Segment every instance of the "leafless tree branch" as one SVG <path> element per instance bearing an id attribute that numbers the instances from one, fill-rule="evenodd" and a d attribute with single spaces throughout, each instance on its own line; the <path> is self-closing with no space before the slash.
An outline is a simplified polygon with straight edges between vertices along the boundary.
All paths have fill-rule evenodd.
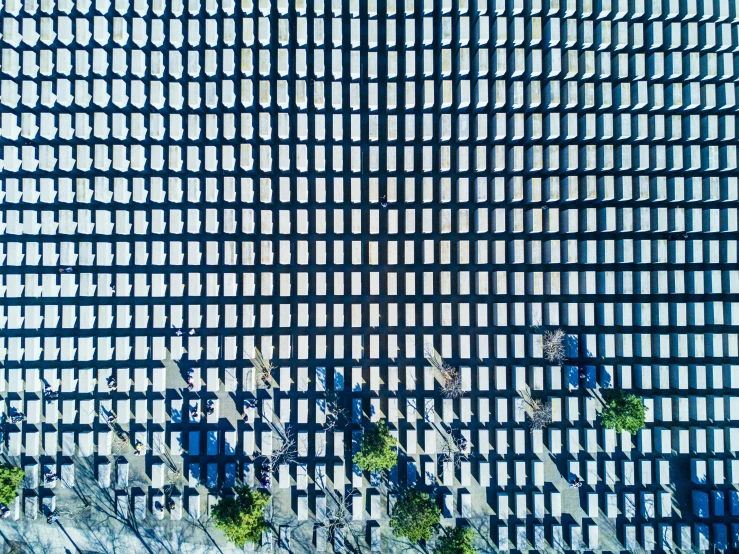
<path id="1" fill-rule="evenodd" d="M 327 529 L 327 540 L 333 543 L 337 529 L 344 528 L 349 528 L 353 520 L 351 500 L 356 490 L 355 488 L 344 495 L 336 491 L 332 492 L 325 490 L 327 503 L 325 516 L 322 520 L 317 520 L 317 528 Z"/>
<path id="2" fill-rule="evenodd" d="M 565 337 L 565 332 L 561 329 L 557 329 L 552 331 L 546 331 L 542 336 L 542 346 L 545 358 L 548 362 L 560 365 L 565 360 L 565 347 L 564 343 Z"/>
<path id="3" fill-rule="evenodd" d="M 447 398 L 457 398 L 463 396 L 464 392 L 462 385 L 462 381 L 461 374 L 458 369 L 446 363 L 431 345 L 425 343 L 424 348 L 424 357 L 439 374 L 441 379 L 441 384 L 442 394 Z"/>
<path id="4" fill-rule="evenodd" d="M 530 326 L 534 331 L 537 331 L 541 325 L 541 321 L 540 317 L 536 317 L 538 318 L 535 318 Z"/>
<path id="5" fill-rule="evenodd" d="M 130 441 L 128 436 L 122 429 L 118 428 L 116 429 L 113 425 L 109 424 L 114 433 L 112 443 L 112 452 L 115 456 L 119 456 L 124 454 L 128 452 L 128 448 L 130 444 Z"/>
<path id="6" fill-rule="evenodd" d="M 270 359 L 265 359 L 259 350 L 255 347 L 253 356 L 247 356 L 254 367 L 263 384 L 267 385 L 270 383 L 275 367 Z"/>
<path id="7" fill-rule="evenodd" d="M 457 469 L 461 467 L 462 462 L 469 461 L 471 454 L 467 441 L 462 437 L 455 437 L 450 434 L 442 433 L 442 437 L 444 441 L 441 451 L 441 462 L 451 462 Z"/>
<path id="8" fill-rule="evenodd" d="M 552 406 L 550 401 L 544 401 L 536 399 L 528 403 L 531 409 L 531 413 L 529 415 L 529 425 L 532 430 L 541 430 L 547 427 L 552 421 Z"/>
<path id="9" fill-rule="evenodd" d="M 342 404 L 340 398 L 335 393 L 331 392 L 326 394 L 326 420 L 324 424 L 324 430 L 328 432 L 341 427 L 349 420 L 349 414 Z"/>
<path id="10" fill-rule="evenodd" d="M 162 489 L 165 499 L 169 499 L 173 493 L 177 490 L 181 480 L 183 480 L 183 468 L 181 463 L 179 464 L 175 462 L 168 447 L 166 447 L 162 454 L 162 459 L 166 468 L 166 478 L 164 487 Z"/>
<path id="11" fill-rule="evenodd" d="M 443 359 L 430 344 L 424 344 L 424 356 L 434 368 L 440 371 L 443 363 Z"/>
<path id="12" fill-rule="evenodd" d="M 456 398 L 461 397 L 464 393 L 462 386 L 462 380 L 461 375 L 457 368 L 451 366 L 445 363 L 442 363 L 440 371 L 442 382 L 441 386 L 443 395 L 447 398 Z"/>
<path id="13" fill-rule="evenodd" d="M 276 449 L 273 445 L 272 455 L 264 457 L 269 469 L 272 474 L 276 473 L 281 465 L 286 464 L 293 464 L 297 463 L 297 443 L 293 434 L 289 428 L 283 428 L 283 431 L 276 431 L 280 442 Z"/>

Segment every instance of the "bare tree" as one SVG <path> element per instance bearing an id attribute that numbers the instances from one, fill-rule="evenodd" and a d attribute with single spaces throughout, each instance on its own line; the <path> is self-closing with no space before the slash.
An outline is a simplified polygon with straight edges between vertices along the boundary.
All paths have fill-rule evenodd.
<path id="1" fill-rule="evenodd" d="M 183 468 L 181 463 L 179 464 L 175 462 L 169 448 L 165 446 L 165 448 L 161 456 L 166 469 L 165 486 L 161 489 L 167 501 L 178 488 L 178 486 L 183 478 Z"/>
<path id="2" fill-rule="evenodd" d="M 442 394 L 447 398 L 456 398 L 461 397 L 464 393 L 462 386 L 462 380 L 460 372 L 456 368 L 442 362 L 442 364 L 440 372 L 442 380 L 441 389 L 442 387 Z"/>
<path id="3" fill-rule="evenodd" d="M 517 391 L 520 394 L 527 406 L 527 413 L 529 421 L 530 430 L 541 430 L 547 427 L 552 421 L 552 406 L 551 401 L 532 398 L 530 390 L 526 389 Z"/>
<path id="4" fill-rule="evenodd" d="M 427 361 L 436 369 L 440 371 L 443 363 L 443 360 L 436 350 L 430 344 L 426 343 L 424 346 L 424 356 Z"/>
<path id="5" fill-rule="evenodd" d="M 325 490 L 327 503 L 325 517 L 321 520 L 317 521 L 317 528 L 327 529 L 327 540 L 333 543 L 337 529 L 344 528 L 348 528 L 353 521 L 351 501 L 355 489 L 344 495 L 336 491 L 332 492 Z"/>
<path id="6" fill-rule="evenodd" d="M 339 538 L 343 539 L 346 551 L 360 554 L 366 551 L 366 546 L 364 530 L 364 526 L 353 520 L 352 498 L 358 493 L 357 489 L 353 489 L 345 494 L 324 490 L 326 497 L 326 511 L 322 518 L 317 513 L 319 517 L 316 521 L 316 530 L 325 533 L 325 539 L 327 543 L 335 543 Z"/>
<path id="7" fill-rule="evenodd" d="M 530 326 L 532 330 L 537 331 L 541 325 L 542 324 L 541 319 L 540 317 L 537 317 L 533 318 L 533 321 Z"/>
<path id="8" fill-rule="evenodd" d="M 333 391 L 326 394 L 326 420 L 324 424 L 324 431 L 329 432 L 337 428 L 343 427 L 349 419 L 349 413 L 343 405 L 340 397 Z"/>
<path id="9" fill-rule="evenodd" d="M 254 348 L 254 356 L 247 356 L 254 367 L 262 383 L 267 386 L 271 386 L 270 381 L 271 381 L 273 372 L 275 367 L 270 359 L 265 359 L 258 348 Z"/>
<path id="10" fill-rule="evenodd" d="M 456 398 L 461 397 L 464 393 L 462 386 L 462 380 L 461 375 L 458 369 L 446 363 L 431 345 L 427 344 L 424 347 L 424 356 L 429 363 L 440 375 L 441 381 L 442 394 L 447 398 Z"/>
<path id="11" fill-rule="evenodd" d="M 455 468 L 460 468 L 463 461 L 469 461 L 471 453 L 466 440 L 462 436 L 458 437 L 455 437 L 447 433 L 442 433 L 442 438 L 444 441 L 441 451 L 441 462 L 452 462 Z"/>
<path id="12" fill-rule="evenodd" d="M 559 365 L 565 360 L 565 347 L 564 343 L 565 337 L 565 332 L 561 329 L 554 329 L 556 330 L 546 331 L 542 336 L 542 344 L 544 355 L 547 361 Z"/>
<path id="13" fill-rule="evenodd" d="M 125 431 L 119 428 L 115 428 L 112 424 L 109 423 L 110 428 L 112 429 L 114 433 L 112 443 L 112 450 L 113 454 L 117 456 L 122 455 L 127 453 L 129 448 L 130 442 L 129 438 Z"/>
<path id="14" fill-rule="evenodd" d="M 173 457 L 170 449 L 165 444 L 161 456 L 163 462 L 167 469 L 169 474 L 173 475 L 176 479 L 182 476 L 182 465 L 176 463 Z"/>
<path id="15" fill-rule="evenodd" d="M 541 430 L 547 427 L 552 421 L 552 406 L 550 401 L 544 401 L 537 399 L 529 401 L 528 403 L 531 409 L 531 413 L 529 415 L 529 425 L 532 430 Z"/>
<path id="16" fill-rule="evenodd" d="M 63 506 L 57 507 L 55 511 L 66 520 L 76 521 L 82 519 L 89 519 L 92 511 L 92 505 L 90 501 L 84 497 L 79 497 L 77 501 L 69 500 L 65 502 Z"/>
<path id="17" fill-rule="evenodd" d="M 261 371 L 260 375 L 263 383 L 267 384 L 271 381 L 272 377 L 275 367 L 271 360 L 265 360 L 261 367 Z"/>
<path id="18" fill-rule="evenodd" d="M 273 448 L 271 456 L 265 456 L 265 461 L 271 473 L 276 473 L 279 469 L 280 465 L 287 464 L 292 464 L 296 463 L 297 453 L 297 444 L 293 434 L 287 427 L 280 430 L 276 430 L 279 439 L 279 445 Z"/>

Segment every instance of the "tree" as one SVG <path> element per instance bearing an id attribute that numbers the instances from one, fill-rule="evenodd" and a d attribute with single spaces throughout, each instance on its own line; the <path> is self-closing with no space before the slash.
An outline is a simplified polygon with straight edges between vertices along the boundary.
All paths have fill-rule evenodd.
<path id="1" fill-rule="evenodd" d="M 260 378 L 263 385 L 268 388 L 271 388 L 271 384 L 272 374 L 275 368 L 275 367 L 270 359 L 265 359 L 258 348 L 254 348 L 253 356 L 246 355 L 249 359 L 254 367 L 258 377 Z"/>
<path id="2" fill-rule="evenodd" d="M 456 368 L 445 363 L 443 363 L 440 370 L 442 381 L 442 393 L 447 398 L 457 398 L 463 395 L 464 393 L 462 386 L 462 378 L 460 373 Z"/>
<path id="3" fill-rule="evenodd" d="M 236 487 L 236 497 L 223 498 L 213 507 L 212 516 L 216 528 L 220 529 L 233 544 L 242 549 L 246 542 L 257 544 L 261 539 L 261 534 L 270 528 L 265 518 L 265 509 L 269 502 L 269 494 L 261 489 L 254 490 L 247 486 Z"/>
<path id="4" fill-rule="evenodd" d="M 288 427 L 283 427 L 281 430 L 273 425 L 273 431 L 280 441 L 275 443 L 271 455 L 266 460 L 270 472 L 274 474 L 278 472 L 281 465 L 288 465 L 296 463 L 297 453 L 297 444 L 294 436 Z"/>
<path id="5" fill-rule="evenodd" d="M 8 506 L 13 503 L 17 495 L 17 489 L 24 476 L 24 471 L 19 468 L 7 465 L 2 465 L 0 468 L 0 505 Z"/>
<path id="6" fill-rule="evenodd" d="M 354 462 L 358 467 L 364 471 L 371 471 L 390 470 L 397 464 L 397 451 L 393 449 L 397 443 L 395 439 L 390 433 L 385 421 L 381 421 L 377 425 L 370 429 L 365 431 L 362 438 L 361 451 L 354 456 Z"/>
<path id="7" fill-rule="evenodd" d="M 548 426 L 552 421 L 552 406 L 550 401 L 544 402 L 538 399 L 529 401 L 529 405 L 531 408 L 531 412 L 529 422 L 531 430 L 542 430 Z"/>
<path id="8" fill-rule="evenodd" d="M 552 422 L 553 412 L 551 401 L 532 398 L 530 390 L 519 390 L 518 392 L 522 397 L 528 408 L 527 414 L 529 419 L 529 425 L 531 430 L 543 430 Z"/>
<path id="9" fill-rule="evenodd" d="M 556 364 L 561 364 L 565 358 L 565 351 L 564 344 L 565 334 L 562 329 L 557 329 L 552 331 L 546 331 L 542 337 L 542 346 L 545 358 L 548 362 Z"/>
<path id="10" fill-rule="evenodd" d="M 336 392 L 330 391 L 326 393 L 325 402 L 325 409 L 326 417 L 324 425 L 324 431 L 327 433 L 336 429 L 343 429 L 349 420 L 350 418 L 348 413 L 343 405 L 342 400 Z"/>
<path id="11" fill-rule="evenodd" d="M 443 359 L 429 343 L 424 346 L 424 356 L 430 364 L 439 374 L 441 378 L 441 384 L 442 394 L 447 398 L 457 398 L 463 396 L 464 392 L 462 385 L 462 380 L 461 375 L 458 369 L 446 363 Z"/>
<path id="12" fill-rule="evenodd" d="M 441 434 L 443 442 L 443 445 L 441 449 L 441 462 L 451 462 L 457 469 L 461 467 L 462 463 L 469 460 L 470 452 L 466 439 L 462 436 L 456 437 L 442 431 Z"/>
<path id="13" fill-rule="evenodd" d="M 476 550 L 472 544 L 475 534 L 471 528 L 467 527 L 456 527 L 452 529 L 444 528 L 444 535 L 439 538 L 432 554 L 475 554 Z"/>
<path id="14" fill-rule="evenodd" d="M 423 540 L 428 541 L 440 524 L 441 510 L 429 495 L 417 489 L 405 489 L 397 500 L 393 508 L 390 523 L 394 535 L 398 537 L 404 537 L 413 543 Z"/>
<path id="15" fill-rule="evenodd" d="M 619 389 L 606 389 L 603 394 L 605 402 L 605 407 L 601 414 L 604 427 L 614 429 L 618 432 L 625 430 L 632 434 L 636 434 L 638 430 L 645 427 L 645 421 L 647 408 L 640 397 Z"/>
<path id="16" fill-rule="evenodd" d="M 327 503 L 325 513 L 321 515 L 317 522 L 318 527 L 326 529 L 329 542 L 333 542 L 339 530 L 350 526 L 353 520 L 352 507 L 352 498 L 354 490 L 348 494 L 344 495 L 337 491 L 332 492 L 325 490 Z"/>

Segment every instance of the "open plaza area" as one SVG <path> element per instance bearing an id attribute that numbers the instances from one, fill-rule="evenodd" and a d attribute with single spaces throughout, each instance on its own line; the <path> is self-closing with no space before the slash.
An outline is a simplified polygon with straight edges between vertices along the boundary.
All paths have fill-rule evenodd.
<path id="1" fill-rule="evenodd" d="M 0 554 L 402 553 L 468 554 L 443 548 L 447 531 L 467 527 L 476 552 L 710 553 L 739 551 L 739 199 L 736 116 L 739 73 L 739 8 L 734 0 L 0 0 L 0 463 L 24 470 L 14 499 L 0 509 Z M 242 486 L 269 493 L 262 528 L 243 546 L 219 526 L 219 506 L 244 494 Z M 428 494 L 441 524 L 420 541 L 398 531 L 398 513 L 410 490 Z M 363 471 L 371 437 L 387 427 L 393 454 L 386 470 Z M 638 425 L 613 420 L 617 402 L 636 406 Z"/>

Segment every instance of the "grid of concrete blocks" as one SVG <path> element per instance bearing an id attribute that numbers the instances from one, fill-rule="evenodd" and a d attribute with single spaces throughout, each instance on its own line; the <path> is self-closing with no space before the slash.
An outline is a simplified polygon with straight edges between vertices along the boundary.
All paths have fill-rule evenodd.
<path id="1" fill-rule="evenodd" d="M 739 76 L 739 14 L 732 0 L 149 0 L 5 0 L 2 5 L 0 224 L 0 396 L 7 419 L 22 411 L 25 421 L 5 424 L 4 454 L 28 475 L 12 516 L 31 519 L 54 508 L 84 466 L 101 487 L 114 493 L 116 509 L 139 520 L 205 516 L 217 497 L 241 482 L 258 486 L 258 467 L 285 431 L 297 441 L 296 463 L 281 465 L 272 485 L 273 513 L 291 520 L 264 543 L 313 550 L 341 550 L 345 534 L 320 527 L 332 498 L 347 499 L 364 548 L 382 552 L 395 549 L 386 524 L 396 487 L 419 485 L 443 506 L 444 524 L 477 524 L 480 550 L 640 550 L 738 548 L 739 484 L 739 307 L 736 83 Z M 362 422 L 386 420 L 398 438 L 399 462 L 386 485 L 352 467 Z M 644 396 L 649 424 L 636 437 L 603 429 L 598 420 L 600 389 L 617 386 Z M 459 400 L 441 397 L 438 377 L 423 354 L 431 349 L 461 371 L 465 393 Z M 543 358 L 541 334 L 557 327 L 567 332 L 567 362 L 555 367 Z M 529 430 L 526 398 L 552 401 L 553 423 L 545 430 Z M 457 464 L 442 455 L 449 438 L 466 436 L 472 454 Z M 261 355 L 275 365 L 271 389 L 263 388 L 250 360 Z M 345 424 L 326 429 L 331 396 L 350 414 Z M 184 468 L 182 481 L 167 487 L 170 460 Z M 578 490 L 567 486 L 571 473 L 585 480 Z M 132 487 L 129 466 L 145 476 Z M 46 402 L 45 386 L 60 395 Z M 158 510 L 171 496 L 175 509 Z M 121 431 L 130 443 L 115 447 Z"/>

